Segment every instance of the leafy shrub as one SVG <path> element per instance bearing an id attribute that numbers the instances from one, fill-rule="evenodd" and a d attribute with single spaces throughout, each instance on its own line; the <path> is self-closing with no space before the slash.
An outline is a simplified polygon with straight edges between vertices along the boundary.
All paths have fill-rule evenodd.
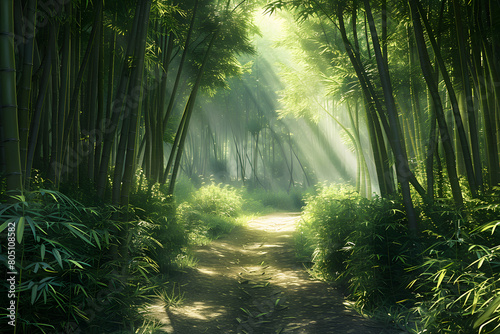
<path id="1" fill-rule="evenodd" d="M 0 227 L 2 231 L 11 233 L 10 227 L 15 226 L 16 244 L 10 245 L 16 252 L 16 271 L 20 274 L 15 278 L 23 281 L 18 282 L 17 299 L 18 310 L 21 312 L 17 318 L 18 324 L 25 332 L 32 332 L 34 327 L 51 331 L 55 329 L 53 323 L 85 318 L 84 308 L 86 303 L 86 296 L 98 288 L 99 278 L 95 277 L 93 271 L 100 259 L 95 254 L 94 249 L 105 248 L 113 241 L 109 231 L 99 226 L 99 216 L 95 211 L 82 207 L 68 198 L 56 192 L 42 190 L 24 195 L 15 196 L 10 204 L 2 204 L 1 217 L 5 223 Z M 7 248 L 2 246 L 0 258 L 7 268 Z M 60 305 L 49 312 L 49 305 Z M 95 228 L 86 227 L 90 222 Z"/>
<path id="2" fill-rule="evenodd" d="M 112 215 L 117 213 L 113 207 L 88 208 L 58 192 L 46 190 L 39 190 L 10 198 L 10 202 L 0 205 L 0 219 L 4 222 L 0 227 L 1 239 L 7 240 L 6 233 L 13 242 L 0 248 L 0 261 L 10 271 L 14 271 L 9 267 L 8 246 L 15 249 L 16 283 L 17 327 L 23 333 L 82 331 L 88 333 L 110 332 L 119 323 L 128 325 L 139 320 L 138 305 L 143 304 L 153 287 L 148 277 L 158 269 L 156 263 L 147 256 L 145 249 L 150 245 L 158 242 L 151 236 L 154 226 L 136 221 L 126 223 L 112 220 Z M 125 264 L 119 258 L 117 245 L 121 242 L 128 245 L 129 261 Z M 129 233 L 126 240 L 120 240 L 117 233 L 127 225 Z M 2 317 L 9 315 L 4 302 L 0 307 Z"/>
<path id="3" fill-rule="evenodd" d="M 231 186 L 212 183 L 212 184 L 203 186 L 194 192 L 191 204 L 194 210 L 203 213 L 223 217 L 229 217 L 236 218 L 241 211 L 242 205 L 243 204 L 241 195 L 238 190 Z"/>
<path id="4" fill-rule="evenodd" d="M 295 187 L 288 192 L 282 190 L 276 191 L 271 191 L 265 190 L 261 188 L 256 188 L 248 192 L 250 199 L 259 202 L 265 207 L 269 207 L 276 210 L 293 211 L 300 210 L 304 204 L 303 197 L 303 189 Z"/>
<path id="5" fill-rule="evenodd" d="M 500 235 L 498 231 L 500 206 L 497 197 L 489 197 L 482 200 L 466 198 L 466 207 L 459 213 L 450 201 L 440 199 L 431 205 L 420 202 L 416 208 L 420 216 L 421 232 L 417 239 L 408 233 L 404 209 L 400 199 L 363 199 L 349 187 L 319 185 L 316 194 L 308 197 L 299 229 L 301 242 L 299 246 L 310 254 L 314 262 L 314 269 L 327 279 L 338 279 L 348 284 L 351 299 L 358 310 L 393 321 L 411 333 L 500 333 Z"/>
<path id="6" fill-rule="evenodd" d="M 345 261 L 346 271 L 342 274 L 349 284 L 350 298 L 355 301 L 355 305 L 358 309 L 370 312 L 385 312 L 384 308 L 389 308 L 393 305 L 408 300 L 412 297 L 406 287 L 414 277 L 414 273 L 408 273 L 406 269 L 419 263 L 419 250 L 417 242 L 408 233 L 406 217 L 400 201 L 377 198 L 370 201 L 364 201 L 359 211 L 365 211 L 363 220 L 349 236 L 344 251 L 348 254 Z"/>
<path id="7" fill-rule="evenodd" d="M 360 209 L 359 203 L 364 200 L 355 192 L 354 188 L 344 185 L 337 185 L 327 186 L 320 184 L 317 188 L 315 195 L 311 195 L 305 199 L 306 204 L 304 208 L 302 219 L 299 225 L 299 232 L 301 236 L 302 244 L 300 247 L 310 254 L 315 265 L 315 269 L 321 272 L 324 277 L 330 279 L 336 279 L 345 269 L 345 264 L 347 253 L 343 250 L 348 242 L 348 237 L 358 226 L 362 220 L 359 216 L 364 214 Z"/>
<path id="8" fill-rule="evenodd" d="M 198 240 L 197 243 L 204 243 L 211 239 L 217 238 L 221 235 L 230 232 L 236 223 L 235 218 L 241 213 L 243 202 L 242 197 L 239 191 L 231 186 L 211 183 L 213 184 L 203 186 L 193 193 L 190 201 L 180 204 L 178 208 L 178 220 L 189 232 L 191 241 Z"/>
<path id="9" fill-rule="evenodd" d="M 300 248 L 308 251 L 314 264 L 313 269 L 326 279 L 334 279 L 348 285 L 350 296 L 358 309 L 371 312 L 380 307 L 391 305 L 398 301 L 409 298 L 409 292 L 404 289 L 414 276 L 404 270 L 418 261 L 416 243 L 408 236 L 406 219 L 400 201 L 377 198 L 368 200 L 360 196 L 352 187 L 344 185 L 326 186 L 322 184 L 318 186 L 316 194 L 310 195 L 307 199 L 299 229 L 301 240 Z"/>
<path id="10" fill-rule="evenodd" d="M 175 193 L 174 191 L 175 198 L 178 203 L 182 203 L 190 200 L 191 196 L 196 190 L 192 180 L 184 175 L 181 175 L 177 180 L 175 186 Z"/>
<path id="11" fill-rule="evenodd" d="M 455 220 L 455 225 L 447 230 L 427 230 L 427 241 L 435 240 L 424 252 L 424 263 L 417 268 L 420 272 L 418 278 L 414 280 L 410 286 L 416 293 L 415 306 L 411 309 L 421 319 L 420 328 L 417 332 L 436 333 L 498 333 L 500 326 L 500 234 L 496 228 L 499 224 L 498 220 L 484 224 L 484 219 L 490 220 L 494 216 L 498 217 L 499 205 L 482 203 L 476 199 L 467 203 L 469 220 Z"/>
<path id="12" fill-rule="evenodd" d="M 137 238 L 138 246 L 143 242 L 145 255 L 149 257 L 158 264 L 161 272 L 167 274 L 172 268 L 172 264 L 179 254 L 183 253 L 183 248 L 188 244 L 183 225 L 176 219 L 176 204 L 174 200 L 165 196 L 159 186 L 155 185 L 150 189 L 141 189 L 130 196 L 131 210 L 133 210 L 133 215 L 136 219 L 143 227 L 148 226 L 148 233 L 140 235 L 154 235 L 154 239 L 158 242 L 152 242 L 148 239 L 142 240 Z M 133 230 L 128 232 L 136 235 Z M 132 254 L 135 251 L 131 250 Z"/>

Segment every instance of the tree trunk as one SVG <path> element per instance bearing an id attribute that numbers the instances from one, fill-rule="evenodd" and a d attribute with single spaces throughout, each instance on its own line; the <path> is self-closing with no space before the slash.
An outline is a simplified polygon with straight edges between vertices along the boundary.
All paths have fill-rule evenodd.
<path id="1" fill-rule="evenodd" d="M 474 108 L 473 97 L 468 72 L 470 59 L 467 55 L 465 44 L 465 38 L 462 26 L 462 22 L 460 5 L 457 0 L 452 0 L 455 19 L 456 36 L 458 44 L 460 63 L 458 70 L 461 75 L 464 93 L 466 100 L 467 115 L 469 126 L 470 142 L 472 151 L 473 165 L 474 169 L 473 174 L 475 178 L 476 191 L 483 189 L 483 182 L 481 160 L 479 148 L 479 139 L 475 112 Z"/>
<path id="2" fill-rule="evenodd" d="M 23 24 L 25 30 L 24 35 L 24 43 L 23 62 L 20 83 L 20 89 L 18 99 L 18 109 L 20 144 L 21 164 L 23 175 L 27 173 L 26 167 L 28 146 L 28 139 L 30 122 L 31 92 L 32 91 L 31 87 L 33 67 L 33 60 L 34 42 L 36 22 L 36 14 L 37 0 L 29 0 L 26 5 L 27 14 Z"/>
<path id="3" fill-rule="evenodd" d="M 97 182 L 97 193 L 98 197 L 103 198 L 106 187 L 108 174 L 108 167 L 110 162 L 112 150 L 115 145 L 115 136 L 120 120 L 126 118 L 128 110 L 126 103 L 127 99 L 127 91 L 130 79 L 130 72 L 129 61 L 134 55 L 137 32 L 139 28 L 139 13 L 136 12 L 132 26 L 129 32 L 129 36 L 127 46 L 126 55 L 123 61 L 122 69 L 115 99 L 110 104 L 110 113 L 104 125 L 104 137 L 101 161 L 99 169 L 99 174 Z M 116 202 L 119 203 L 119 190 L 116 196 Z M 115 162 L 115 174 L 117 171 L 118 162 Z M 123 164 L 120 166 L 123 168 Z"/>
<path id="4" fill-rule="evenodd" d="M 34 110 L 34 114 L 28 144 L 29 142 L 26 169 L 26 183 L 28 189 L 31 178 L 31 172 L 35 151 L 37 145 L 42 113 L 48 88 L 50 81 L 50 73 L 51 75 L 53 45 L 56 37 L 56 29 L 54 25 L 51 25 L 49 41 L 45 58 L 42 65 L 43 69 L 42 79 L 41 79 L 39 91 Z M 43 135 L 47 136 L 47 132 Z"/>
<path id="5" fill-rule="evenodd" d="M 151 0 L 143 0 L 139 2 L 141 6 L 139 10 L 141 26 L 137 34 L 137 39 L 135 59 L 136 60 L 135 67 L 132 71 L 129 88 L 128 96 L 135 100 L 130 109 L 128 132 L 122 132 L 122 136 L 126 136 L 128 142 L 126 146 L 127 147 L 122 184 L 120 195 L 120 202 L 121 206 L 127 206 L 133 177 L 135 173 L 135 168 L 137 133 L 137 128 L 139 112 L 139 108 L 141 104 L 143 91 L 143 80 L 144 62 L 146 47 L 147 30 L 149 21 Z"/>
<path id="6" fill-rule="evenodd" d="M 175 187 L 175 184 L 182 155 L 184 143 L 187 135 L 190 120 L 192 113 L 194 109 L 196 98 L 198 92 L 205 67 L 210 55 L 213 46 L 216 39 L 218 35 L 218 30 L 213 33 L 213 34 L 207 49 L 202 63 L 198 73 L 190 95 L 188 100 L 186 106 L 184 113 L 186 116 L 184 123 L 181 129 L 181 134 L 173 167 L 172 174 L 170 178 L 168 191 L 167 195 L 173 195 Z"/>
<path id="7" fill-rule="evenodd" d="M 413 20 L 413 24 L 417 46 L 419 53 L 420 62 L 422 71 L 430 92 L 435 110 L 437 120 L 444 150 L 448 174 L 455 205 L 459 210 L 463 205 L 463 198 L 458 179 L 456 168 L 455 157 L 451 143 L 451 139 L 446 122 L 443 109 L 436 82 L 434 80 L 435 75 L 432 72 L 429 58 L 425 44 L 424 38 L 416 3 L 419 0 L 409 0 L 409 3 Z"/>
<path id="8" fill-rule="evenodd" d="M 384 59 L 381 51 L 377 33 L 370 5 L 369 0 L 364 0 L 365 8 L 367 14 L 372 40 L 374 50 L 377 61 L 378 72 L 381 80 L 391 133 L 389 135 L 394 144 L 393 148 L 396 161 L 396 169 L 401 189 L 405 208 L 407 216 L 409 230 L 416 235 L 418 229 L 417 218 L 411 197 L 410 188 L 410 178 L 412 173 L 409 171 L 408 161 L 401 136 L 401 132 L 390 78 L 387 63 Z"/>
<path id="9" fill-rule="evenodd" d="M 417 30 L 420 28 L 423 39 L 423 29 L 421 28 L 420 17 L 426 28 L 428 36 L 433 48 L 435 56 L 449 95 L 455 122 L 462 149 L 469 187 L 473 197 L 477 197 L 477 186 L 468 142 L 460 113 L 459 104 L 456 95 L 443 59 L 441 55 L 440 50 L 432 33 L 431 29 L 421 5 L 418 1 L 411 0 L 410 4 L 413 4 L 415 7 L 414 11 L 418 11 L 414 14 L 419 18 Z M 440 119 L 439 110 L 436 110 L 438 119 L 438 125 Z M 434 97 L 440 99 L 438 93 L 434 92 L 433 94 L 438 94 Z M 427 54 L 427 48 L 418 51 L 425 51 Z M 424 61 L 430 64 L 430 60 Z M 433 80 L 432 76 L 427 79 Z M 429 68 L 430 73 L 433 71 Z"/>
<path id="10" fill-rule="evenodd" d="M 17 109 L 16 88 L 16 75 L 14 35 L 14 15 L 13 11 L 14 5 L 14 0 L 5 0 L 0 2 L 0 81 L 2 84 L 0 87 L 0 122 L 3 129 L 2 133 L 3 135 L 2 140 L 5 156 L 5 175 L 7 191 L 22 192 L 22 174 L 20 152 L 19 133 Z"/>

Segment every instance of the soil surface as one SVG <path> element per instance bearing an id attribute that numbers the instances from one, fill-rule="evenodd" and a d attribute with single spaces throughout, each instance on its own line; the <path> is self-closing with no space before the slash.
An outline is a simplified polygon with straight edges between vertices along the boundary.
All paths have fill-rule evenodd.
<path id="1" fill-rule="evenodd" d="M 153 311 L 161 322 L 165 332 L 178 334 L 221 333 L 276 334 L 280 333 L 317 334 L 333 333 L 338 334 L 354 333 L 365 334 L 393 334 L 401 332 L 386 328 L 371 320 L 364 318 L 346 306 L 344 296 L 334 285 L 312 279 L 302 264 L 296 260 L 293 242 L 293 233 L 300 214 L 292 213 L 280 213 L 265 216 L 249 221 L 247 225 L 235 228 L 230 234 L 208 245 L 196 249 L 195 254 L 199 261 L 197 266 L 174 278 L 185 294 L 183 303 L 178 307 L 166 309 L 160 305 Z"/>

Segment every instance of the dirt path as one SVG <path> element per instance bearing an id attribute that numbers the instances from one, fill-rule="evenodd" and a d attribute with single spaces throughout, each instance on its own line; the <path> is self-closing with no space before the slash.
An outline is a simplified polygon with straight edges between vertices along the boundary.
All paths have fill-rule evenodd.
<path id="1" fill-rule="evenodd" d="M 198 266 L 174 279 L 182 286 L 181 290 L 185 292 L 185 300 L 180 307 L 170 309 L 165 312 L 161 307 L 156 310 L 166 332 L 179 334 L 216 333 L 247 333 L 258 334 L 289 333 L 320 334 L 333 333 L 337 334 L 352 333 L 367 334 L 398 333 L 384 328 L 371 321 L 363 318 L 345 307 L 343 296 L 333 285 L 313 280 L 295 259 L 292 235 L 299 215 L 279 213 L 265 216 L 248 222 L 247 226 L 236 228 L 231 234 L 208 245 L 197 249 L 196 254 L 199 260 Z"/>

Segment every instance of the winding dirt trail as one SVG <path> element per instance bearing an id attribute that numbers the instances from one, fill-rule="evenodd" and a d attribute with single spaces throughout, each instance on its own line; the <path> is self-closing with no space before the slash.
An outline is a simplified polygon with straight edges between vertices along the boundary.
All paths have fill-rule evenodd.
<path id="1" fill-rule="evenodd" d="M 179 276 L 174 278 L 185 293 L 185 300 L 180 307 L 165 310 L 159 306 L 156 310 L 157 316 L 162 321 L 165 332 L 178 334 L 223 333 L 273 334 L 277 333 L 324 334 L 328 333 L 343 334 L 349 333 L 364 334 L 393 334 L 399 332 L 389 329 L 385 329 L 378 324 L 364 318 L 345 307 L 342 293 L 336 290 L 335 286 L 320 281 L 312 280 L 301 264 L 295 258 L 292 234 L 300 215 L 293 213 L 280 213 L 265 216 L 249 221 L 246 226 L 236 228 L 231 234 L 208 245 L 197 249 L 196 256 L 199 260 L 198 266 Z"/>

